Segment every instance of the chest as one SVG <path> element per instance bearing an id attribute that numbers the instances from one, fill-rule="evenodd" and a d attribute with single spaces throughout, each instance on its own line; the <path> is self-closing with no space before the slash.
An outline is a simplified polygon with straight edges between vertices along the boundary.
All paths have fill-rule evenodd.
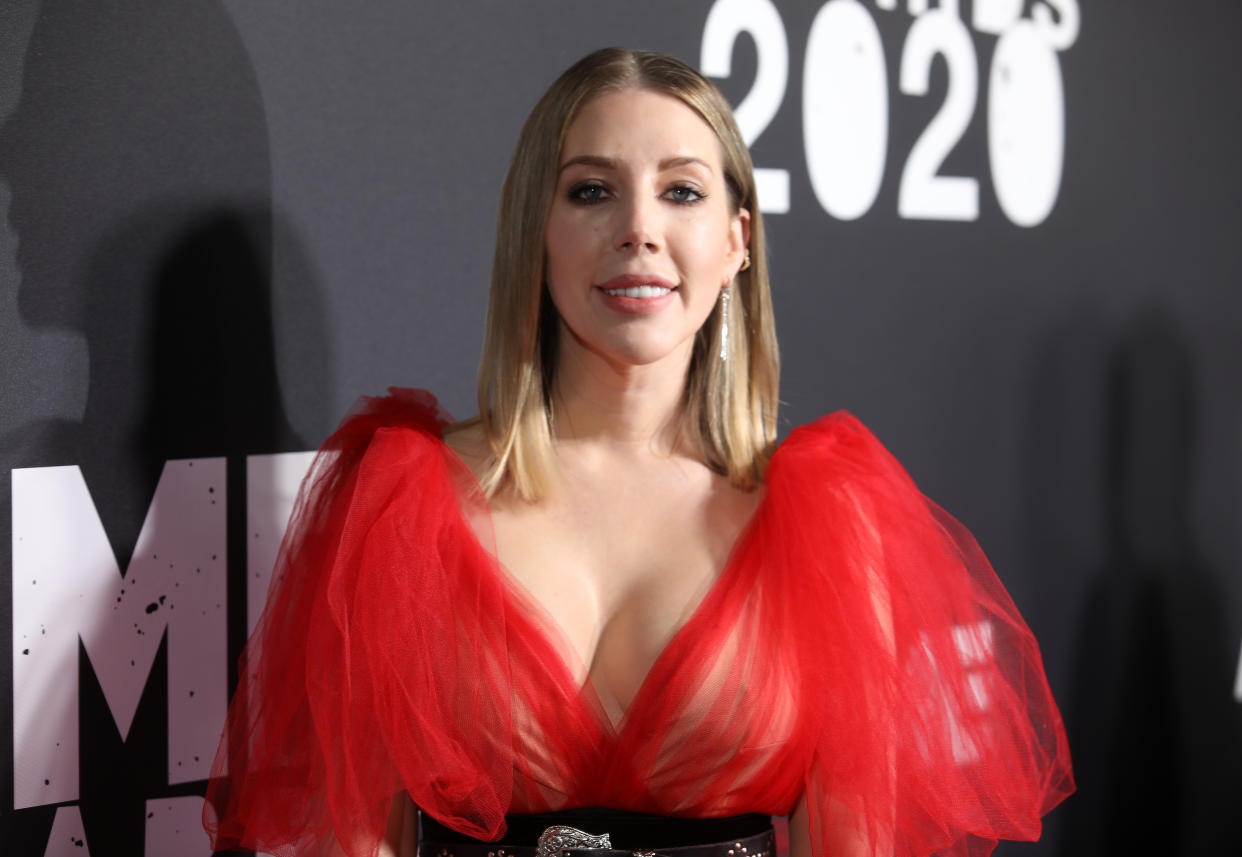
<path id="1" fill-rule="evenodd" d="M 512 578 L 526 591 L 578 684 L 590 684 L 608 716 L 616 723 L 627 709 L 666 646 L 693 613 L 726 566 L 732 548 L 758 504 L 760 493 L 738 491 L 713 473 L 677 477 L 677 473 L 593 480 L 588 490 L 565 490 L 541 504 L 494 508 L 492 518 L 498 557 Z"/>

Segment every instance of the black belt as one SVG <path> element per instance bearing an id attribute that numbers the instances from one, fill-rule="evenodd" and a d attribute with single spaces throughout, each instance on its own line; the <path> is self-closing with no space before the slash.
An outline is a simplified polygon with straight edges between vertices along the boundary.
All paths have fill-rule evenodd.
<path id="1" fill-rule="evenodd" d="M 425 814 L 421 816 L 420 854 L 424 857 L 775 857 L 775 844 L 770 815 L 752 814 L 710 819 L 681 818 L 603 809 L 577 809 L 545 814 L 507 814 L 507 833 L 497 842 L 486 842 L 469 837 L 443 826 Z"/>

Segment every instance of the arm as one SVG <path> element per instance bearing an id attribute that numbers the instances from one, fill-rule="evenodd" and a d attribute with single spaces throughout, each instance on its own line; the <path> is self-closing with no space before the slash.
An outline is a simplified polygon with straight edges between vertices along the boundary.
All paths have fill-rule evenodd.
<path id="1" fill-rule="evenodd" d="M 796 803 L 794 810 L 790 815 L 788 821 L 789 849 L 789 857 L 813 857 L 810 839 L 809 822 L 805 794 L 803 794 Z"/>
<path id="2" fill-rule="evenodd" d="M 847 803 L 830 794 L 820 798 L 825 802 L 817 822 L 825 828 L 816 831 L 817 839 L 824 844 L 824 857 L 886 857 L 893 853 L 893 827 L 895 820 L 895 730 L 897 726 L 887 712 L 877 711 L 871 721 L 872 729 L 881 730 L 886 737 L 889 772 L 886 797 L 888 821 L 868 830 Z M 870 596 L 869 603 L 880 637 L 890 657 L 896 658 L 896 643 L 890 590 L 883 571 L 885 561 L 883 537 L 877 526 L 875 511 L 866 498 L 849 491 L 850 500 L 856 509 L 861 543 L 867 546 L 860 556 Z M 814 857 L 806 792 L 797 801 L 789 820 L 789 857 Z"/>
<path id="3" fill-rule="evenodd" d="M 374 857 L 415 857 L 417 850 L 417 817 L 414 805 L 406 792 L 402 791 L 394 796 L 389 813 L 386 832 Z M 321 843 L 317 857 L 350 857 L 340 844 L 335 835 L 330 833 Z"/>
<path id="4" fill-rule="evenodd" d="M 830 799 L 825 821 L 829 834 L 825 857 L 884 857 L 893 853 L 891 830 L 876 831 L 874 846 L 870 841 L 866 831 L 860 830 L 846 807 L 839 801 Z M 789 842 L 789 857 L 813 857 L 809 815 L 805 793 L 798 801 L 788 820 Z"/>

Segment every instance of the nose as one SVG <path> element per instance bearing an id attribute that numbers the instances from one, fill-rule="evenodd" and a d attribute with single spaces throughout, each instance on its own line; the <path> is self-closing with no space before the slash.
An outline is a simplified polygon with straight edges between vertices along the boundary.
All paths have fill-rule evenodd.
<path id="1" fill-rule="evenodd" d="M 659 215 L 658 203 L 638 193 L 627 202 L 617 207 L 619 221 L 617 226 L 616 247 L 620 251 L 654 253 L 659 251 L 661 243 L 658 219 Z"/>

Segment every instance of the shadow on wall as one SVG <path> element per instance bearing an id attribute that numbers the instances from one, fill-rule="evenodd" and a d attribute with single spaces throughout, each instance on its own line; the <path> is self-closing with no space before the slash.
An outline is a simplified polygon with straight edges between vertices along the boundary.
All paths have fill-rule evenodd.
<path id="1" fill-rule="evenodd" d="M 1236 844 L 1233 817 L 1238 794 L 1242 794 L 1242 750 L 1236 706 L 1231 697 L 1234 643 L 1227 637 L 1219 588 L 1196 551 L 1190 523 L 1196 406 L 1193 372 L 1187 344 L 1170 313 L 1153 306 L 1133 319 L 1107 357 L 1108 372 L 1103 423 L 1105 562 L 1090 581 L 1075 652 L 1073 694 L 1064 702 L 1079 791 L 1065 806 L 1059 853 L 1070 855 L 1200 854 L 1229 852 Z M 1048 495 L 1035 498 L 1035 512 L 1045 525 L 1061 519 L 1084 498 Z M 1040 562 L 1074 563 L 1074 551 L 1045 551 Z M 1067 454 L 1045 446 L 1055 468 Z M 1090 485 L 1099 472 L 1082 471 L 1078 485 Z M 1065 408 L 1044 407 L 1071 423 Z M 1057 396 L 1050 384 L 1041 385 L 1044 396 Z M 1063 438 L 1071 448 L 1084 439 Z M 1087 358 L 1077 368 L 1100 364 Z"/>
<path id="2" fill-rule="evenodd" d="M 42 3 L 26 54 L 21 101 L 0 130 L 0 177 L 11 186 L 10 225 L 18 237 L 18 317 L 5 325 L 81 331 L 91 360 L 82 420 L 22 420 L 0 440 L 0 465 L 5 469 L 71 464 L 80 466 L 121 570 L 126 569 L 164 463 L 167 459 L 228 456 L 229 668 L 244 637 L 245 455 L 306 448 L 286 417 L 278 378 L 273 316 L 273 245 L 281 244 L 282 278 L 297 294 L 289 304 L 298 334 L 321 346 L 325 324 L 321 296 L 294 237 L 274 219 L 266 119 L 253 67 L 227 11 L 217 0 Z M 72 729 L 81 717 L 80 805 L 90 851 L 96 856 L 143 854 L 146 799 L 166 795 L 202 794 L 201 783 L 169 787 L 167 768 L 167 639 L 159 649 L 127 741 L 122 741 L 103 692 L 82 656 L 81 711 L 46 711 L 46 717 Z M 43 853 L 55 807 L 14 811 L 12 765 L 0 766 L 0 839 L 19 853 Z M 298 367 L 300 387 L 319 388 L 330 402 L 329 354 L 317 346 L 314 359 Z M 23 412 L 22 398 L 56 394 L 14 385 L 2 406 Z M 12 540 L 8 481 L 0 501 L 0 544 Z M 0 700 L 0 733 L 12 734 L 12 703 Z M 112 621 L 107 615 L 72 619 L 81 624 Z"/>

